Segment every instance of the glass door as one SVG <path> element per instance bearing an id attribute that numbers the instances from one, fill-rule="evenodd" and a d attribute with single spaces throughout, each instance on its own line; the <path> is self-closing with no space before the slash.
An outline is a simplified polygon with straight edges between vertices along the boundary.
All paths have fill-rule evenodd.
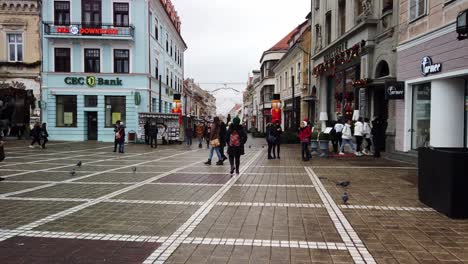
<path id="1" fill-rule="evenodd" d="M 429 146 L 430 142 L 430 129 L 431 95 L 431 83 L 422 83 L 424 84 L 413 85 L 413 98 L 412 121 L 412 126 L 411 130 L 412 136 L 412 149 L 417 149 L 421 147 Z"/>

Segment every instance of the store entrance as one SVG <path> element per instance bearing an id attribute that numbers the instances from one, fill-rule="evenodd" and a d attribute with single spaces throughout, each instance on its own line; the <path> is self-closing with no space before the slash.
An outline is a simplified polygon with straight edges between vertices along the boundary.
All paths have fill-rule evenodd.
<path id="1" fill-rule="evenodd" d="M 88 130 L 87 132 L 88 140 L 97 140 L 98 130 L 98 122 L 97 112 L 86 112 L 87 114 L 87 126 Z"/>

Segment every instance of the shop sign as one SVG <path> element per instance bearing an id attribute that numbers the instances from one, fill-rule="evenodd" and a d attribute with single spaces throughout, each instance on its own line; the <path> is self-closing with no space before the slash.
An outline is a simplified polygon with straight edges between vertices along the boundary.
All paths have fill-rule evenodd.
<path id="1" fill-rule="evenodd" d="M 85 77 L 66 77 L 64 80 L 65 84 L 70 85 L 86 85 L 90 87 L 93 87 L 97 85 L 100 86 L 123 86 L 122 82 L 119 78 L 111 79 L 98 78 L 94 76 L 89 76 Z"/>
<path id="2" fill-rule="evenodd" d="M 441 72 L 442 66 L 440 63 L 433 64 L 431 57 L 427 56 L 425 57 L 423 57 L 421 63 L 421 72 L 423 76 L 427 76 L 430 74 L 437 73 Z"/>
<path id="3" fill-rule="evenodd" d="M 78 26 L 74 25 L 73 25 L 69 27 L 57 27 L 57 33 L 65 34 L 69 34 L 78 35 L 78 34 L 85 35 L 118 35 L 118 29 L 112 28 L 107 29 L 99 28 L 78 28 Z"/>
<path id="4" fill-rule="evenodd" d="M 386 82 L 386 96 L 387 100 L 393 100 L 400 99 L 404 99 L 405 91 L 405 87 L 404 82 Z"/>
<path id="5" fill-rule="evenodd" d="M 330 51 L 325 54 L 324 55 L 324 60 L 327 61 L 333 58 L 339 54 L 340 54 L 346 50 L 347 48 L 347 41 L 346 41 L 342 43 L 341 43 L 335 47 L 333 47 Z"/>

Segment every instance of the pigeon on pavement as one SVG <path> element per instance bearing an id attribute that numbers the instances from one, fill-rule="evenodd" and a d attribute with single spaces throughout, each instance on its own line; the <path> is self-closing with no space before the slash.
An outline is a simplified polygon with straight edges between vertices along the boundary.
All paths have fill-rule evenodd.
<path id="1" fill-rule="evenodd" d="M 137 168 L 136 167 L 132 167 L 133 174 L 134 173 L 136 173 Z"/>
<path id="2" fill-rule="evenodd" d="M 337 182 L 336 184 L 337 186 L 346 187 L 350 185 L 350 181 L 343 181 L 341 182 Z"/>
<path id="3" fill-rule="evenodd" d="M 75 176 L 76 174 L 75 170 L 73 169 L 70 173 L 71 176 Z"/>
<path id="4" fill-rule="evenodd" d="M 346 192 L 345 192 L 342 197 L 343 204 L 345 204 L 346 205 L 349 199 L 348 193 Z"/>
<path id="5" fill-rule="evenodd" d="M 82 166 L 82 162 L 80 160 L 76 165 L 77 167 L 81 167 Z"/>

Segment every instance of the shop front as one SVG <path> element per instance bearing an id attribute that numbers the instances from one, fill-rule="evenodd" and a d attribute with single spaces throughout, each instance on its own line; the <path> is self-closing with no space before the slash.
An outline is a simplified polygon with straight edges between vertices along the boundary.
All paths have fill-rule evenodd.
<path id="1" fill-rule="evenodd" d="M 283 118 L 284 121 L 283 126 L 285 131 L 295 131 L 299 128 L 300 124 L 300 119 L 301 115 L 300 111 L 301 105 L 301 97 L 296 97 L 293 105 L 293 98 L 285 100 L 284 101 L 283 106 L 284 104 L 283 113 L 284 117 Z"/>

